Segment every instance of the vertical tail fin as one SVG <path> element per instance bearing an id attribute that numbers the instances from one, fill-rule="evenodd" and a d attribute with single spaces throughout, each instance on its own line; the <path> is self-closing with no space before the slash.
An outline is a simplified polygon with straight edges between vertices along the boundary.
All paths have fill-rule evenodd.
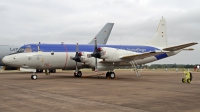
<path id="1" fill-rule="evenodd" d="M 146 42 L 145 41 L 145 45 L 156 46 L 154 47 L 159 47 L 163 48 L 168 46 L 167 43 L 167 31 L 166 24 L 166 20 L 162 17 L 159 23 L 156 34 L 152 39 Z"/>
<path id="2" fill-rule="evenodd" d="M 109 37 L 114 24 L 115 23 L 107 23 L 99 32 L 88 44 L 94 44 L 95 37 L 96 38 L 98 39 L 97 43 L 98 42 L 97 44 L 106 44 Z"/>

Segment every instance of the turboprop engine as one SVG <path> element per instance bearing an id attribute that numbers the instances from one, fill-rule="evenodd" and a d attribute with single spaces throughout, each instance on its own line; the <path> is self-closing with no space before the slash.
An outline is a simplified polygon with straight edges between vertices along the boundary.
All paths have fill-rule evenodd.
<path id="1" fill-rule="evenodd" d="M 98 47 L 98 52 L 96 52 L 97 56 L 98 57 L 96 58 L 103 59 L 103 61 L 112 62 L 116 62 L 121 61 L 120 56 L 124 55 L 124 54 L 128 55 L 129 54 L 134 54 L 130 51 L 124 50 L 123 49 L 119 49 L 107 47 L 100 47 L 99 49 Z"/>

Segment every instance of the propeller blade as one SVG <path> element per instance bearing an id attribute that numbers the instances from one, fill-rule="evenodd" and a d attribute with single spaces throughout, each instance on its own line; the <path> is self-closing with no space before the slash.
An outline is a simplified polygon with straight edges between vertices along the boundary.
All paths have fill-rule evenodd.
<path id="1" fill-rule="evenodd" d="M 77 62 L 76 63 L 76 71 L 75 72 L 77 76 L 78 71 Z"/>
<path id="2" fill-rule="evenodd" d="M 98 70 L 97 67 L 97 57 L 95 57 L 95 70 L 96 74 Z M 97 47 L 97 38 L 95 38 L 95 51 L 96 53 L 98 48 Z"/>
<path id="3" fill-rule="evenodd" d="M 78 50 L 79 52 L 78 47 L 78 42 L 76 46 L 76 51 L 75 58 L 79 57 L 78 56 Z M 77 61 L 76 59 L 76 71 L 75 69 L 76 76 L 78 74 L 78 70 Z"/>
<path id="4" fill-rule="evenodd" d="M 76 48 L 76 52 L 78 52 L 78 44 L 77 42 Z"/>
<path id="5" fill-rule="evenodd" d="M 97 73 L 98 72 L 97 65 L 97 58 L 95 58 L 95 72 Z"/>

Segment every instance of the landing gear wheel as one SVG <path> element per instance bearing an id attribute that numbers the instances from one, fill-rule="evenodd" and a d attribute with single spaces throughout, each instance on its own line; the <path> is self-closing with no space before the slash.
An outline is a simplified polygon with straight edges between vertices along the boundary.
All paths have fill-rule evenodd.
<path id="1" fill-rule="evenodd" d="M 51 68 L 50 73 L 56 73 L 56 69 L 52 69 Z"/>
<path id="2" fill-rule="evenodd" d="M 50 75 L 50 70 L 46 69 L 45 68 L 45 73 L 46 75 Z"/>
<path id="3" fill-rule="evenodd" d="M 83 72 L 79 71 L 78 70 L 77 77 L 82 77 L 82 73 Z"/>
<path id="4" fill-rule="evenodd" d="M 74 77 L 77 77 L 77 75 L 75 71 L 74 73 Z"/>
<path id="5" fill-rule="evenodd" d="M 110 77 L 110 72 L 107 72 L 106 74 L 106 78 Z"/>
<path id="6" fill-rule="evenodd" d="M 43 73 L 43 70 L 39 70 L 39 73 Z"/>
<path id="7" fill-rule="evenodd" d="M 182 78 L 182 82 L 185 83 L 186 81 L 186 79 L 184 78 Z"/>
<path id="8" fill-rule="evenodd" d="M 77 72 L 79 73 L 74 72 L 74 77 L 82 77 L 82 72 L 80 71 Z"/>
<path id="9" fill-rule="evenodd" d="M 114 72 L 110 72 L 110 78 L 113 79 L 115 78 L 115 73 Z"/>
<path id="10" fill-rule="evenodd" d="M 56 69 L 52 70 L 55 72 L 52 73 L 56 73 Z"/>
<path id="11" fill-rule="evenodd" d="M 37 78 L 37 75 L 31 75 L 31 79 L 34 80 L 38 79 Z"/>

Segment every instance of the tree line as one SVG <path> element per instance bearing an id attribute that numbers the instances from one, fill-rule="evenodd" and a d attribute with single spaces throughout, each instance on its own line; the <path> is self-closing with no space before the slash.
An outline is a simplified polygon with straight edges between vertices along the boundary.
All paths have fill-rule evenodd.
<path id="1" fill-rule="evenodd" d="M 197 65 L 195 64 L 196 65 L 190 64 L 153 64 L 151 65 L 146 65 L 143 67 L 151 69 L 155 68 L 153 69 L 162 68 L 193 68 Z"/>

